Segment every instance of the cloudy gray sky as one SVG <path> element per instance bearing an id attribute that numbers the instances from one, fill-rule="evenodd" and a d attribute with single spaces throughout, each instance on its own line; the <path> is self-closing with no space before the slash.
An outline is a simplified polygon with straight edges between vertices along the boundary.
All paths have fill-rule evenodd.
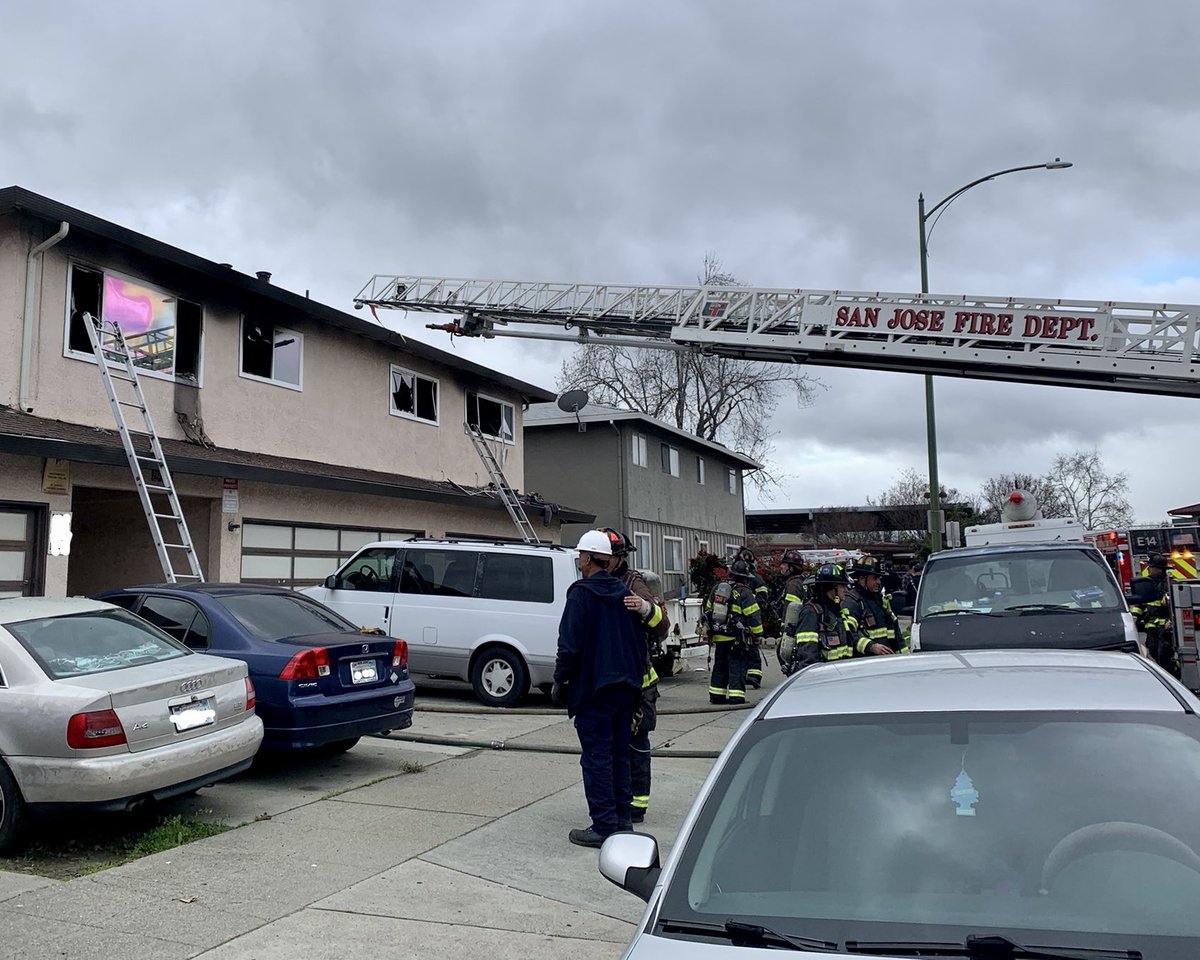
<path id="1" fill-rule="evenodd" d="M 0 0 L 6 54 L 0 77 L 0 182 L 31 189 L 247 272 L 272 270 L 276 283 L 344 308 L 372 273 L 690 284 L 709 250 L 745 283 L 763 286 L 911 291 L 919 288 L 915 203 L 922 190 L 932 202 L 988 171 L 1063 157 L 1072 170 L 1016 174 L 982 186 L 955 202 L 932 235 L 929 266 L 932 292 L 1200 303 L 1200 5 L 1191 0 L 1074 0 L 968 3 L 957 0 L 641 0 L 473 0 L 469 2 L 234 0 L 30 4 Z M 1129 472 L 1135 510 L 1146 521 L 1199 499 L 1198 401 L 938 378 L 938 425 L 942 482 L 968 491 L 1003 470 L 1042 472 L 1056 453 L 1094 445 L 1112 468 Z M 826 387 L 806 411 L 784 401 L 775 417 L 777 468 L 793 476 L 768 507 L 860 502 L 884 489 L 902 466 L 925 467 L 923 380 L 919 376 L 813 368 Z M 564 347 L 529 341 L 457 342 L 455 348 L 499 369 L 552 387 Z M 418 317 L 396 317 L 407 333 L 449 346 Z"/>

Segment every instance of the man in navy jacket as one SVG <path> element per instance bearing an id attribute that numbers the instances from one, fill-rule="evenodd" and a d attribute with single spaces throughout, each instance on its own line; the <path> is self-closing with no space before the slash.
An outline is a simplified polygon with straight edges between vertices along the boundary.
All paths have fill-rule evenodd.
<path id="1" fill-rule="evenodd" d="M 599 847 L 610 834 L 631 828 L 631 792 L 630 747 L 634 711 L 641 694 L 645 648 L 644 634 L 623 604 L 629 589 L 606 569 L 613 555 L 610 538 L 599 530 L 585 532 L 578 544 L 582 577 L 570 586 L 560 623 L 552 700 L 560 706 L 565 699 L 580 741 L 583 783 L 591 820 L 589 828 L 570 830 L 569 841 L 582 846 Z"/>

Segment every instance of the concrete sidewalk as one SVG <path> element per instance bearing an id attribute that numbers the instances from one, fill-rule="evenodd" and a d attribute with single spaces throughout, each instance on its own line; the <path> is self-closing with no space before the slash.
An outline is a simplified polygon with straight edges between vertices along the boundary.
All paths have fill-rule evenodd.
<path id="1" fill-rule="evenodd" d="M 149 960 L 200 957 L 210 960 L 275 960 L 394 957 L 463 958 L 617 958 L 645 905 L 605 881 L 598 872 L 596 851 L 569 845 L 567 831 L 587 822 L 577 756 L 472 750 L 370 738 L 339 759 L 261 773 L 207 790 L 177 807 L 243 827 L 83 878 L 59 882 L 0 872 L 0 957 L 27 960 Z M 566 716 L 418 713 L 410 733 L 569 746 L 577 743 Z M 657 836 L 665 855 L 712 761 L 656 758 L 651 810 L 642 830 Z M 746 713 L 664 715 L 651 742 L 668 741 L 682 749 L 721 749 Z M 707 673 L 692 672 L 664 681 L 660 708 L 687 708 L 707 701 Z M 779 680 L 777 672 L 768 667 L 768 687 Z"/>

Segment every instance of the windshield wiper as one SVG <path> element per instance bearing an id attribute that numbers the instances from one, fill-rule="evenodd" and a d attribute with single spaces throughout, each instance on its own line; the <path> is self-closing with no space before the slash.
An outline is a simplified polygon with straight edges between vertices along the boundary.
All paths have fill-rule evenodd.
<path id="1" fill-rule="evenodd" d="M 976 608 L 966 608 L 946 609 L 923 614 L 921 619 L 927 619 L 935 617 L 962 614 L 980 615 L 989 616 L 998 616 L 995 612 L 986 611 Z"/>
<path id="2" fill-rule="evenodd" d="M 838 952 L 838 946 L 836 942 L 813 938 L 785 935 L 759 925 L 733 920 L 721 924 L 687 921 L 659 920 L 659 929 L 665 933 L 697 934 L 728 940 L 735 946 L 764 946 L 815 952 Z"/>
<path id="3" fill-rule="evenodd" d="M 1022 945 L 1006 937 L 998 935 L 971 935 L 963 943 L 859 941 L 847 940 L 844 948 L 850 953 L 880 953 L 918 957 L 965 957 L 971 960 L 1142 960 L 1142 952 L 1135 950 L 1103 949 L 1076 947 Z"/>
<path id="4" fill-rule="evenodd" d="M 1005 607 L 1010 611 L 1030 611 L 1064 613 L 1090 613 L 1095 612 L 1095 608 L 1087 608 L 1073 607 L 1065 604 L 1045 603 L 1031 603 Z"/>

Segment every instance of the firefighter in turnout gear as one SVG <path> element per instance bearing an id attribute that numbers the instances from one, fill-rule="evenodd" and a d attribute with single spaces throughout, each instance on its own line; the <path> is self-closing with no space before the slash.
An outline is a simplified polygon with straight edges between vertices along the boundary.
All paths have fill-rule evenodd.
<path id="1" fill-rule="evenodd" d="M 709 690 L 710 702 L 714 704 L 745 704 L 745 678 L 748 654 L 763 632 L 760 608 L 752 588 L 753 570 L 745 561 L 737 560 L 731 564 L 728 579 L 717 582 L 706 601 L 704 614 L 709 640 L 714 650 Z"/>
<path id="2" fill-rule="evenodd" d="M 814 575 L 810 600 L 802 604 L 789 604 L 784 635 L 776 651 L 785 676 L 819 661 L 835 661 L 854 657 L 857 637 L 857 626 L 842 605 L 842 600 L 851 583 L 844 566 L 834 563 L 820 564 Z"/>
<path id="3" fill-rule="evenodd" d="M 861 655 L 882 655 L 908 652 L 908 646 L 896 615 L 892 609 L 889 596 L 882 591 L 883 568 L 878 558 L 867 556 L 859 559 L 851 569 L 856 583 L 846 592 L 842 604 L 857 626 L 856 654 Z"/>
<path id="4" fill-rule="evenodd" d="M 603 532 L 609 536 L 613 552 L 610 570 L 630 591 L 631 595 L 625 598 L 625 605 L 643 629 L 647 641 L 640 706 L 635 710 L 631 749 L 631 774 L 632 784 L 631 817 L 633 823 L 644 822 L 648 807 L 651 787 L 651 753 L 650 734 L 656 727 L 656 702 L 659 696 L 658 677 L 652 662 L 652 652 L 668 634 L 669 622 L 663 600 L 652 591 L 641 573 L 629 566 L 628 557 L 637 550 L 625 535 L 611 528 L 605 528 Z"/>
<path id="5" fill-rule="evenodd" d="M 770 591 L 766 581 L 756 573 L 756 557 L 752 550 L 744 546 L 738 552 L 738 559 L 743 561 L 749 566 L 752 573 L 750 584 L 761 611 L 767 605 Z M 761 689 L 763 660 L 759 643 L 755 639 L 747 651 L 746 685 L 755 689 Z"/>
<path id="6" fill-rule="evenodd" d="M 1134 616 L 1137 629 L 1145 633 L 1147 653 L 1157 664 L 1172 673 L 1177 673 L 1178 669 L 1175 656 L 1169 588 L 1166 559 L 1159 554 L 1150 557 L 1147 563 L 1145 576 L 1134 578 L 1130 585 L 1131 593 L 1130 611 Z"/>
<path id="7" fill-rule="evenodd" d="M 785 551 L 780 560 L 780 571 L 784 579 L 784 586 L 777 613 L 781 623 L 785 622 L 788 606 L 792 603 L 804 604 L 807 590 L 804 571 L 805 563 L 800 551 L 793 548 Z"/>

